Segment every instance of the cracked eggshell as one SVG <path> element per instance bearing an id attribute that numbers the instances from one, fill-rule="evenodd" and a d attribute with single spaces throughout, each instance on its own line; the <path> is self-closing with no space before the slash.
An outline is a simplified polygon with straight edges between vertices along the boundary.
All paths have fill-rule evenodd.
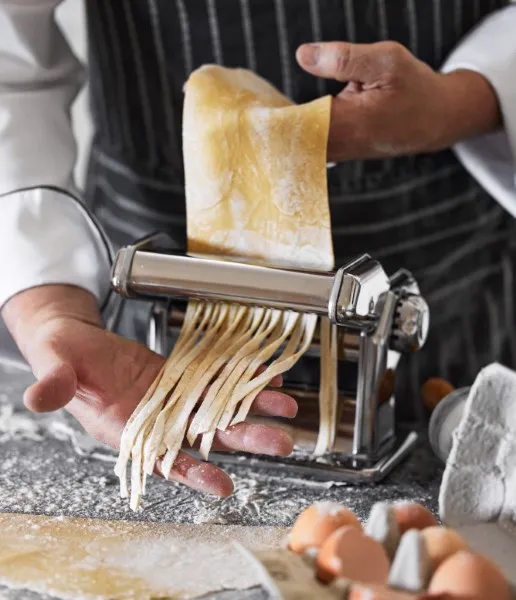
<path id="1" fill-rule="evenodd" d="M 329 583 L 338 577 L 346 578 L 350 580 L 376 584 L 383 584 L 387 582 L 390 567 L 388 557 L 382 544 L 365 535 L 362 530 L 352 526 L 345 526 L 333 532 L 326 540 L 321 547 L 317 557 L 316 570 L 318 579 L 325 583 Z"/>
<path id="2" fill-rule="evenodd" d="M 320 548 L 324 541 L 335 531 L 344 526 L 350 526 L 360 530 L 362 529 L 361 523 L 354 513 L 338 503 L 328 502 L 322 502 L 311 505 L 300 514 L 295 522 L 288 539 L 288 546 L 291 551 L 298 553 L 303 553 L 306 549 Z"/>

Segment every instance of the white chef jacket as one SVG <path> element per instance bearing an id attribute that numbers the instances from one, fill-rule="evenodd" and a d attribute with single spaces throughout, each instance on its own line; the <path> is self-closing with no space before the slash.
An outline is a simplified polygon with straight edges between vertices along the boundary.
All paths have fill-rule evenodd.
<path id="1" fill-rule="evenodd" d="M 102 303 L 108 292 L 112 251 L 102 231 L 81 202 L 72 180 L 76 149 L 70 118 L 70 106 L 84 82 L 84 69 L 71 51 L 54 18 L 54 11 L 60 0 L 0 0 L 0 307 L 16 293 L 41 284 L 72 284 L 88 290 Z M 443 67 L 446 72 L 465 67 L 483 74 L 490 82 L 498 95 L 504 119 L 504 131 L 459 143 L 456 148 L 457 155 L 467 169 L 503 207 L 516 217 L 516 6 L 510 6 L 492 14 L 461 42 Z"/>

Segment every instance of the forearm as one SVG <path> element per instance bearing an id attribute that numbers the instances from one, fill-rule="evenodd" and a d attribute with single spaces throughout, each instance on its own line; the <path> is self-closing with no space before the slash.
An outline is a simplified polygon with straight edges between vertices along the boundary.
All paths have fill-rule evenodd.
<path id="1" fill-rule="evenodd" d="M 441 98 L 435 98 L 441 104 L 444 115 L 440 130 L 440 146 L 449 147 L 463 140 L 494 131 L 502 127 L 502 116 L 498 100 L 495 91 L 485 77 L 478 73 L 468 70 L 458 70 L 442 75 L 443 93 Z"/>

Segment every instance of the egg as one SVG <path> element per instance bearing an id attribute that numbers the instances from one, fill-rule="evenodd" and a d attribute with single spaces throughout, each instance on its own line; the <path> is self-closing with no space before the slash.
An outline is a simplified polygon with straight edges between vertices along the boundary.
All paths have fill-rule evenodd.
<path id="1" fill-rule="evenodd" d="M 361 582 L 383 584 L 387 581 L 389 570 L 389 560 L 385 550 L 381 544 L 364 534 L 362 530 L 352 526 L 344 526 L 332 533 L 321 546 L 316 561 L 316 570 L 318 579 L 327 584 L 337 577 L 341 577 Z"/>
<path id="2" fill-rule="evenodd" d="M 372 585 L 370 584 L 366 585 L 357 583 L 352 583 L 350 588 L 346 597 L 347 600 L 416 600 L 422 596 L 415 596 L 412 594 L 383 586 Z M 435 598 L 435 600 L 442 600 L 439 598 Z"/>
<path id="3" fill-rule="evenodd" d="M 387 369 L 383 375 L 379 383 L 378 396 L 378 405 L 389 400 L 394 392 L 395 389 L 396 377 L 395 371 L 392 369 Z"/>
<path id="4" fill-rule="evenodd" d="M 443 379 L 437 378 L 430 378 L 421 386 L 421 394 L 424 404 L 430 411 L 433 410 L 442 399 L 455 390 L 455 389 L 450 383 Z"/>
<path id="5" fill-rule="evenodd" d="M 425 541 L 426 548 L 433 564 L 433 568 L 436 569 L 448 558 L 459 551 L 468 549 L 468 545 L 462 537 L 458 533 L 451 529 L 444 527 L 434 526 L 423 529 L 421 533 Z"/>
<path id="6" fill-rule="evenodd" d="M 470 600 L 509 600 L 509 586 L 501 572 L 489 561 L 483 557 L 465 551 L 461 551 L 446 559 L 436 570 L 430 583 L 428 591 L 432 594 L 447 594 Z"/>
<path id="7" fill-rule="evenodd" d="M 290 534 L 288 541 L 288 548 L 297 553 L 302 553 L 311 548 L 319 548 L 323 543 L 333 532 L 341 527 L 349 525 L 361 531 L 361 523 L 354 513 L 341 505 L 333 502 L 322 502 L 311 505 L 300 514 L 295 522 Z"/>
<path id="8" fill-rule="evenodd" d="M 401 535 L 410 529 L 424 529 L 428 527 L 436 526 L 438 523 L 433 513 L 421 505 L 416 503 L 398 503 L 393 505 L 393 507 L 400 532 Z"/>

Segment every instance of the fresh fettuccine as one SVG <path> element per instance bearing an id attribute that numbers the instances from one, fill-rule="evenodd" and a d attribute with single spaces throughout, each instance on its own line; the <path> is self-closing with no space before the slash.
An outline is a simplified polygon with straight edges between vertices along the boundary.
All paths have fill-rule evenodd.
<path id="1" fill-rule="evenodd" d="M 296 105 L 261 78 L 249 71 L 208 65 L 194 71 L 186 84 L 183 120 L 183 144 L 187 214 L 188 250 L 195 253 L 223 255 L 285 267 L 298 267 L 326 271 L 333 269 L 334 263 L 326 178 L 326 151 L 330 117 L 331 97 L 325 97 L 303 105 Z M 244 421 L 256 396 L 277 375 L 289 370 L 310 346 L 318 320 L 315 315 L 270 309 L 190 301 L 180 336 L 163 368 L 129 420 L 122 435 L 120 453 L 115 470 L 121 481 L 121 494 L 127 497 L 127 463 L 131 459 L 131 507 L 136 510 L 145 491 L 146 476 L 152 472 L 157 459 L 162 458 L 162 471 L 168 475 L 184 442 L 192 444 L 202 434 L 201 455 L 207 459 L 216 431 Z M 336 330 L 326 319 L 320 319 L 321 343 L 320 430 L 316 453 L 322 454 L 333 446 L 336 426 Z M 257 375 L 257 368 L 268 363 L 266 370 Z"/>

